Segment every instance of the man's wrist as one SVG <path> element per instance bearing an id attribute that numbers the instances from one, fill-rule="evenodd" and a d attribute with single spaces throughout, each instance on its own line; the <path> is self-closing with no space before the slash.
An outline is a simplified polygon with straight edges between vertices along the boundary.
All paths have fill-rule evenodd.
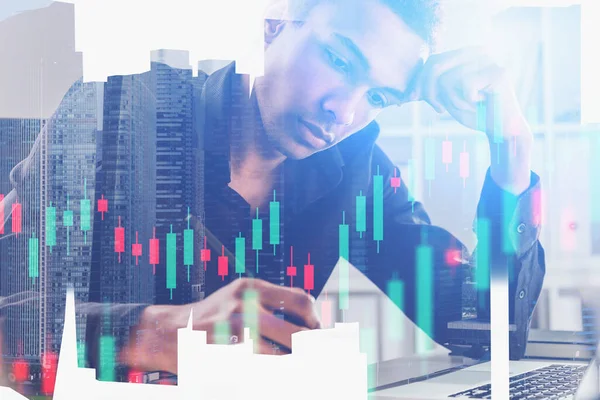
<path id="1" fill-rule="evenodd" d="M 533 136 L 530 131 L 529 127 L 524 124 L 510 128 L 515 130 L 514 136 L 505 137 L 501 142 L 495 142 L 490 138 L 489 142 L 491 159 L 490 170 L 490 175 L 496 184 L 504 190 L 514 195 L 519 195 L 529 188 L 531 181 L 531 154 L 533 142 Z"/>
<path id="2" fill-rule="evenodd" d="M 166 305 L 150 305 L 142 311 L 138 325 L 133 327 L 128 341 L 121 354 L 121 360 L 131 368 L 140 371 L 161 371 L 176 372 L 176 366 L 173 362 L 176 358 L 177 330 L 185 325 L 181 317 L 180 306 Z"/>
<path id="3" fill-rule="evenodd" d="M 490 166 L 490 176 L 501 189 L 515 196 L 518 196 L 525 192 L 531 185 L 531 169 L 496 167 Z"/>
<path id="4" fill-rule="evenodd" d="M 179 311 L 184 307 L 189 310 L 190 306 L 168 305 L 150 305 L 144 309 L 140 317 L 139 328 L 142 329 L 155 329 L 157 328 L 165 330 L 176 330 L 186 326 L 187 319 L 181 318 L 182 313 Z"/>

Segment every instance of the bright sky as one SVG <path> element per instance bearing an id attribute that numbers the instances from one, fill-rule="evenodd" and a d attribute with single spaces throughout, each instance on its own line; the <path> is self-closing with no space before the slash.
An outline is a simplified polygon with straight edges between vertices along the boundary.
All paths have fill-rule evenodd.
<path id="1" fill-rule="evenodd" d="M 150 69 L 150 51 L 157 49 L 181 49 L 190 51 L 190 64 L 195 71 L 198 61 L 213 59 L 237 60 L 237 72 L 258 76 L 263 75 L 263 18 L 270 0 L 62 0 L 75 5 L 76 50 L 83 53 L 84 81 L 105 81 L 108 76 L 141 73 Z M 600 76 L 596 73 L 600 66 L 600 60 L 594 49 L 597 32 L 597 17 L 600 13 L 600 0 L 468 0 L 445 0 L 452 10 L 457 10 L 462 17 L 453 19 L 450 13 L 449 25 L 459 26 L 447 35 L 449 48 L 473 44 L 469 40 L 484 40 L 486 33 L 482 31 L 480 22 L 477 35 L 463 33 L 476 28 L 469 26 L 509 6 L 567 6 L 575 4 L 585 4 L 586 9 L 582 11 L 582 116 L 584 122 L 593 122 L 599 118 L 600 100 L 597 95 L 600 90 Z M 42 7 L 49 4 L 51 0 L 0 0 L 0 20 L 20 11 Z M 465 7 L 478 16 L 465 20 L 464 15 Z"/>
<path id="2" fill-rule="evenodd" d="M 76 50 L 83 52 L 84 81 L 105 81 L 107 76 L 140 73 L 149 70 L 151 50 L 163 48 L 188 50 L 190 54 L 190 64 L 195 67 L 200 60 L 219 59 L 237 60 L 238 72 L 257 75 L 263 75 L 263 61 L 262 20 L 269 0 L 240 1 L 236 0 L 180 0 L 158 1 L 136 0 L 64 0 L 75 5 Z"/>

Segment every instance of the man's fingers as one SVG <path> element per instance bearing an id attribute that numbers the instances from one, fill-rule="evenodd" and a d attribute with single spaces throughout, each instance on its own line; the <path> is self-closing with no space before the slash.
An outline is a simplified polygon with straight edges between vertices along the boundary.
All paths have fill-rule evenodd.
<path id="1" fill-rule="evenodd" d="M 438 113 L 442 113 L 445 108 L 445 106 L 439 95 L 440 91 L 444 91 L 441 82 L 441 77 L 449 72 L 453 70 L 460 71 L 468 63 L 474 59 L 474 56 L 469 53 L 460 53 L 454 57 L 449 58 L 434 64 L 430 68 L 429 72 L 426 76 L 423 82 L 423 89 L 424 99 L 431 104 Z"/>
<path id="2" fill-rule="evenodd" d="M 460 87 L 455 86 L 451 83 L 445 82 L 445 89 L 440 96 L 446 105 L 446 109 L 452 117 L 464 125 L 487 132 L 487 128 L 490 123 L 489 119 L 493 113 L 488 113 L 488 119 L 485 127 L 479 127 L 478 123 L 477 102 L 483 102 L 489 106 L 492 101 L 500 101 L 504 104 L 506 102 L 500 99 L 505 96 L 514 96 L 510 85 L 506 84 L 506 75 L 503 69 L 496 65 L 489 65 L 489 66 L 476 70 L 469 75 L 462 78 Z M 501 97 L 497 100 L 492 100 L 496 95 Z M 502 110 L 501 112 L 510 112 L 515 110 Z M 445 79 L 452 80 L 452 77 L 445 77 Z"/>
<path id="3" fill-rule="evenodd" d="M 291 332 L 302 330 L 301 328 L 291 329 L 287 326 L 289 323 L 280 320 L 272 314 L 263 309 L 261 323 L 259 330 L 260 336 L 254 340 L 254 351 L 263 354 L 281 355 L 290 353 L 291 345 Z M 243 334 L 243 322 L 244 318 L 243 314 L 236 314 L 231 316 L 229 320 L 220 323 L 228 328 L 224 330 L 219 330 L 216 323 L 207 333 L 207 344 L 228 344 L 233 345 L 245 342 Z M 276 329 L 282 329 L 280 333 L 275 332 Z M 286 341 L 285 337 L 286 333 L 288 336 Z M 279 321 L 272 321 L 274 319 Z"/>
<path id="4" fill-rule="evenodd" d="M 471 97 L 482 97 L 481 100 L 485 100 L 485 94 L 493 93 L 497 88 L 506 87 L 507 76 L 504 68 L 497 65 L 491 65 L 486 68 L 479 71 L 474 75 L 473 79 L 469 83 L 467 89 Z"/>
<path id="5" fill-rule="evenodd" d="M 281 355 L 290 354 L 289 350 L 273 344 L 262 338 L 259 338 L 255 345 L 255 353 L 256 351 L 260 354 L 271 355 Z"/>
<path id="6" fill-rule="evenodd" d="M 257 352 L 260 354 L 275 354 L 276 350 L 272 345 L 265 340 L 261 338 L 259 338 L 256 344 L 255 348 L 255 352 Z"/>
<path id="7" fill-rule="evenodd" d="M 275 316 L 272 312 L 261 307 L 259 311 L 259 328 L 261 336 L 271 340 L 288 348 L 291 349 L 292 344 L 291 339 L 291 335 L 297 332 L 308 330 L 308 328 L 298 326 Z"/>
<path id="8" fill-rule="evenodd" d="M 464 49 L 433 55 L 430 58 L 425 64 L 422 70 L 418 75 L 416 86 L 417 93 L 416 94 L 417 99 L 426 101 L 439 113 L 443 112 L 445 107 L 440 98 L 439 93 L 441 89 L 440 84 L 440 78 L 449 71 L 471 64 L 482 58 L 480 51 L 477 46 L 472 48 Z"/>
<path id="9" fill-rule="evenodd" d="M 458 76 L 456 77 L 448 76 L 448 84 L 447 92 L 452 105 L 456 109 L 475 112 L 477 103 L 486 99 L 486 93 L 492 93 L 496 87 L 501 87 L 505 76 L 502 68 L 496 65 L 488 65 L 488 66 L 474 70 L 462 77 Z"/>
<path id="10" fill-rule="evenodd" d="M 280 311 L 285 314 L 294 316 L 298 320 L 298 325 L 304 324 L 307 328 L 316 329 L 321 326 L 319 318 L 314 305 L 314 298 L 301 289 L 284 287 L 262 281 L 263 284 L 257 285 L 259 292 L 261 304 L 267 308 Z"/>
<path id="11" fill-rule="evenodd" d="M 478 96 L 479 90 L 483 89 L 483 86 L 478 86 L 480 80 L 477 79 L 481 66 L 477 63 L 470 63 L 450 70 L 445 73 L 439 78 L 438 83 L 440 87 L 438 97 L 446 109 L 451 108 L 462 110 L 476 111 L 475 105 L 478 100 L 474 99 Z"/>
<path id="12" fill-rule="evenodd" d="M 240 313 L 238 314 L 234 314 L 230 316 L 229 320 L 225 320 L 220 322 L 215 322 L 210 330 L 207 331 L 207 344 L 232 344 L 244 342 L 243 332 L 244 324 L 244 315 Z"/>

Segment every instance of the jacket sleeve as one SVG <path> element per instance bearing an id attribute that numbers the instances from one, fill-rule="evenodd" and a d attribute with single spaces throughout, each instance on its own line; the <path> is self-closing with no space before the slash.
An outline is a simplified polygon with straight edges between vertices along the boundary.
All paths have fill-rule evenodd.
<path id="1" fill-rule="evenodd" d="M 18 344 L 22 339 L 19 334 L 22 326 L 19 316 L 25 314 L 26 310 L 39 308 L 40 300 L 40 293 L 32 290 L 19 292 L 5 297 L 0 297 L 0 325 L 2 329 L 0 336 L 4 341 L 2 348 L 7 349 L 17 348 Z M 77 316 L 90 320 L 102 321 L 104 317 L 114 321 L 137 321 L 146 304 L 112 304 L 77 301 L 75 303 Z M 102 324 L 93 324 L 86 334 L 86 350 L 87 356 L 85 362 L 87 367 L 98 368 L 100 364 L 100 338 L 106 333 L 101 330 Z M 128 336 L 115 337 L 115 356 L 125 346 Z M 62 295 L 55 298 L 47 298 L 47 302 L 66 302 L 66 296 Z M 126 370 L 125 366 L 119 365 L 118 359 L 115 359 L 117 372 Z"/>
<path id="2" fill-rule="evenodd" d="M 545 271 L 545 259 L 544 250 L 539 241 L 541 226 L 541 197 L 539 176 L 531 171 L 531 183 L 529 188 L 517 197 L 501 189 L 493 180 L 488 169 L 484 183 L 473 226 L 477 237 L 478 244 L 471 258 L 471 275 L 477 289 L 477 320 L 490 322 L 490 277 L 495 269 L 507 269 L 509 285 L 509 323 L 514 325 L 515 330 L 510 339 L 510 359 L 518 359 L 524 356 L 531 317 L 542 288 Z"/>
<path id="3" fill-rule="evenodd" d="M 385 273 L 372 273 L 375 283 L 385 292 L 386 281 L 393 274 L 406 281 L 405 290 L 404 311 L 417 325 L 422 326 L 420 319 L 425 313 L 419 310 L 416 291 L 423 277 L 422 251 L 423 245 L 429 252 L 432 266 L 431 299 L 434 308 L 430 311 L 433 320 L 429 334 L 439 343 L 447 343 L 449 337 L 448 322 L 462 320 L 464 306 L 470 306 L 466 282 L 478 277 L 480 282 L 475 282 L 477 303 L 477 320 L 489 323 L 489 271 L 497 267 L 509 269 L 509 309 L 510 323 L 516 325 L 516 331 L 511 337 L 510 350 L 512 359 L 521 358 L 524 354 L 530 318 L 541 289 L 545 269 L 543 249 L 538 241 L 540 229 L 539 206 L 539 177 L 533 173 L 530 188 L 519 196 L 513 196 L 499 188 L 491 178 L 488 170 L 478 205 L 473 227 L 478 241 L 475 249 L 471 254 L 465 245 L 443 228 L 435 226 L 421 203 L 413 199 L 403 179 L 395 190 L 390 183 L 396 168 L 382 150 L 376 146 L 373 155 L 373 164 L 379 166 L 384 182 L 384 241 L 393 243 L 392 249 L 385 245 L 385 266 L 390 265 Z M 400 267 L 395 260 L 407 260 Z"/>

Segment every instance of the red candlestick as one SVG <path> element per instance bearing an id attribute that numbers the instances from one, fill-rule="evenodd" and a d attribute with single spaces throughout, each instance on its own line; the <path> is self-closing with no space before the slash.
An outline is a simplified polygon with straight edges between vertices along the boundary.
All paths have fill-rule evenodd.
<path id="1" fill-rule="evenodd" d="M 124 227 L 121 227 L 121 218 L 119 215 L 119 223 L 118 227 L 115 228 L 115 252 L 117 252 L 119 256 L 119 262 L 121 262 L 121 253 L 123 253 L 125 248 L 125 234 Z"/>
<path id="2" fill-rule="evenodd" d="M 310 253 L 308 253 L 308 264 L 304 265 L 304 289 L 308 291 L 310 293 L 311 290 L 314 290 L 314 265 L 310 264 Z"/>
<path id="3" fill-rule="evenodd" d="M 4 234 L 4 219 L 5 217 L 3 199 L 4 201 L 4 195 L 2 194 L 0 194 L 0 234 Z"/>
<path id="4" fill-rule="evenodd" d="M 107 212 L 108 212 L 108 200 L 106 199 L 104 199 L 104 195 L 102 195 L 102 198 L 98 200 L 98 211 L 102 213 L 102 220 L 104 220 L 104 213 Z"/>
<path id="5" fill-rule="evenodd" d="M 462 253 L 461 250 L 457 249 L 447 249 L 445 252 L 445 258 L 446 264 L 447 264 L 452 267 L 454 267 L 458 266 L 461 262 L 462 257 Z"/>
<path id="6" fill-rule="evenodd" d="M 204 264 L 204 269 L 206 272 L 207 266 L 207 262 L 210 262 L 211 258 L 211 253 L 210 249 L 207 248 L 207 238 L 205 235 L 204 240 L 204 247 L 200 252 L 201 262 L 205 263 Z"/>
<path id="7" fill-rule="evenodd" d="M 29 365 L 24 359 L 20 358 L 13 363 L 13 373 L 16 382 L 23 382 L 27 380 L 29 376 Z"/>
<path id="8" fill-rule="evenodd" d="M 153 231 L 153 237 L 149 242 L 150 251 L 149 254 L 149 263 L 154 266 L 153 267 L 153 274 L 155 274 L 156 266 L 159 262 L 159 239 L 156 238 L 156 229 L 154 226 Z"/>
<path id="9" fill-rule="evenodd" d="M 222 246 L 222 255 L 218 257 L 218 275 L 222 277 L 222 281 L 227 274 L 228 276 L 228 257 L 224 255 L 224 246 Z"/>
<path id="10" fill-rule="evenodd" d="M 290 246 L 290 264 L 287 268 L 287 274 L 290 278 L 290 287 L 293 287 L 293 279 L 297 272 L 296 266 L 293 265 L 293 246 Z"/>
<path id="11" fill-rule="evenodd" d="M 143 379 L 144 373 L 133 369 L 128 372 L 128 382 L 131 383 L 143 383 Z"/>
<path id="12" fill-rule="evenodd" d="M 42 367 L 41 392 L 45 395 L 53 395 L 54 393 L 55 384 L 57 371 L 58 355 L 52 352 L 44 353 Z"/>
<path id="13" fill-rule="evenodd" d="M 401 185 L 401 178 L 396 176 L 397 169 L 395 167 L 394 172 L 394 177 L 391 178 L 391 187 L 395 188 L 394 189 L 394 193 L 396 193 L 398 187 L 399 189 Z"/>
<path id="14" fill-rule="evenodd" d="M 142 244 L 138 243 L 138 233 L 136 230 L 136 243 L 132 244 L 132 255 L 136 257 L 136 265 L 138 265 L 138 261 L 140 256 L 142 256 Z"/>
<path id="15" fill-rule="evenodd" d="M 18 234 L 22 232 L 22 206 L 18 201 L 12 204 L 12 230 L 18 237 Z"/>

